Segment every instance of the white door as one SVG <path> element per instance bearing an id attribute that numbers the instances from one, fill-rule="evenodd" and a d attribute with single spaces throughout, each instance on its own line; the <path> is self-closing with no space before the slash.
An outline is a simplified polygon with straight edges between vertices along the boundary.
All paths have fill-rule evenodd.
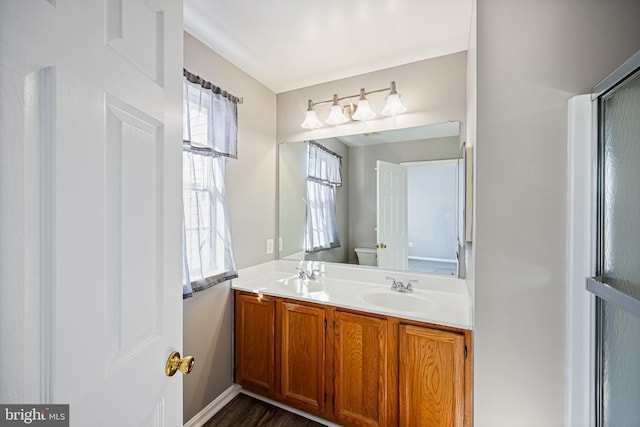
<path id="1" fill-rule="evenodd" d="M 164 370 L 170 351 L 182 349 L 181 248 L 181 149 L 182 1 L 170 0 L 24 0 L 0 2 L 0 296 L 0 365 L 0 403 L 69 403 L 71 426 L 182 426 L 182 376 L 166 377 Z"/>
<path id="2" fill-rule="evenodd" d="M 394 269 L 407 269 L 408 265 L 407 186 L 407 176 L 406 167 L 399 165 L 378 160 L 376 165 L 377 177 L 377 254 L 379 267 Z"/>

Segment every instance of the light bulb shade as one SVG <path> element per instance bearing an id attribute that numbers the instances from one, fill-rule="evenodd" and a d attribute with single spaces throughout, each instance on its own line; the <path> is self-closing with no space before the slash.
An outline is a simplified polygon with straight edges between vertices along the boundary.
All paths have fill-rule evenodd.
<path id="1" fill-rule="evenodd" d="M 361 121 L 370 120 L 376 116 L 375 112 L 372 110 L 367 100 L 365 99 L 360 99 L 357 105 L 356 112 L 352 115 L 352 119 Z"/>
<path id="2" fill-rule="evenodd" d="M 323 126 L 321 121 L 318 119 L 317 114 L 314 110 L 308 110 L 305 115 L 304 121 L 299 125 L 303 128 L 308 129 L 314 129 L 319 128 Z"/>
<path id="3" fill-rule="evenodd" d="M 349 120 L 345 115 L 340 105 L 333 105 L 331 108 L 330 113 L 326 120 L 326 123 L 332 125 L 337 125 L 345 123 Z"/>
<path id="4" fill-rule="evenodd" d="M 396 92 L 395 94 L 391 94 L 387 96 L 386 102 L 385 106 L 381 112 L 382 115 L 389 116 L 400 114 L 406 112 L 406 107 L 402 103 L 399 96 Z"/>

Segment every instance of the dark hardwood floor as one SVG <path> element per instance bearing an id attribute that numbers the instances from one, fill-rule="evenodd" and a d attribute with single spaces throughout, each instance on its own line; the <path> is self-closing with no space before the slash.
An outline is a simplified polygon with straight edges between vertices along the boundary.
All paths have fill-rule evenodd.
<path id="1" fill-rule="evenodd" d="M 256 426 L 267 427 L 324 427 L 323 425 L 308 419 L 243 394 L 239 394 L 219 411 L 215 416 L 205 423 L 203 427 L 252 427 Z"/>

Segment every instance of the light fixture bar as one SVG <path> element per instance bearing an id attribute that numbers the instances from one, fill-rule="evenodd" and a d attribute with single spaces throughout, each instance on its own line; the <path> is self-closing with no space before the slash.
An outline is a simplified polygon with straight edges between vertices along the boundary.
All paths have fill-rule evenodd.
<path id="1" fill-rule="evenodd" d="M 406 111 L 406 107 L 401 103 L 399 94 L 397 92 L 396 82 L 392 81 L 389 87 L 367 91 L 366 89 L 362 88 L 359 93 L 340 97 L 335 93 L 332 99 L 315 102 L 311 99 L 308 100 L 308 106 L 304 121 L 301 126 L 307 129 L 314 129 L 322 126 L 322 122 L 318 118 L 314 108 L 321 105 L 331 104 L 331 111 L 325 122 L 331 125 L 338 125 L 348 122 L 349 120 L 340 104 L 343 100 L 358 98 L 358 104 L 353 112 L 353 102 L 349 102 L 352 109 L 351 120 L 369 120 L 375 117 L 376 115 L 371 108 L 366 97 L 371 94 L 389 91 L 385 106 L 380 114 L 387 116 L 400 114 Z"/>

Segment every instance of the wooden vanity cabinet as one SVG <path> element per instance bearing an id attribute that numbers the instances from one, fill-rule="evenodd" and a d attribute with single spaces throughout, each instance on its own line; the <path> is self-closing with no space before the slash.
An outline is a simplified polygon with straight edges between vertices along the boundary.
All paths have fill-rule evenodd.
<path id="1" fill-rule="evenodd" d="M 472 337 L 471 331 L 322 305 L 235 291 L 236 368 L 236 383 L 249 390 L 346 426 L 391 427 L 425 426 L 432 427 L 470 427 L 472 423 L 472 366 L 471 359 Z"/>
<path id="2" fill-rule="evenodd" d="M 266 296 L 260 297 L 254 294 L 236 293 L 235 298 L 235 382 L 248 390 L 267 396 L 273 396 L 275 392 L 275 299 Z"/>

